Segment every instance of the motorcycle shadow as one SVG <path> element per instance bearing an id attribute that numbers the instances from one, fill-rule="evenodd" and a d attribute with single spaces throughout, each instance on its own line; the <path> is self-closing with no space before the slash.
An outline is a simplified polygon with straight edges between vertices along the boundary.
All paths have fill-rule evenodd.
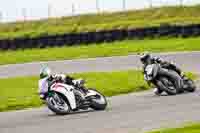
<path id="1" fill-rule="evenodd" d="M 72 112 L 68 114 L 62 115 L 58 115 L 52 112 L 50 113 L 52 114 L 48 114 L 48 116 L 53 117 L 57 116 L 55 117 L 62 116 L 70 116 L 79 114 L 83 114 L 95 112 L 100 112 L 95 110 L 89 109 L 87 110 L 81 110 Z"/>
<path id="2" fill-rule="evenodd" d="M 185 92 L 187 91 L 174 95 L 168 95 L 167 93 L 163 93 L 159 95 L 154 94 L 153 97 L 161 97 L 159 96 L 164 97 L 171 97 L 175 96 L 184 95 L 191 94 L 196 92 L 198 91 L 192 92 Z"/>

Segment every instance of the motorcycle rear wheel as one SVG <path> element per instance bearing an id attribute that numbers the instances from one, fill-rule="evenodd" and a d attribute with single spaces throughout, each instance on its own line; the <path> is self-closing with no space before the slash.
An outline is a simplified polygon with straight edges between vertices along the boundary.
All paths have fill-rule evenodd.
<path id="1" fill-rule="evenodd" d="M 91 98 L 91 103 L 90 107 L 95 110 L 105 110 L 107 106 L 107 102 L 106 97 L 96 90 L 94 89 L 89 89 L 89 91 L 93 91 L 98 94 L 97 95 L 95 98 Z"/>
<path id="2" fill-rule="evenodd" d="M 187 87 L 183 89 L 186 91 L 189 92 L 194 92 L 196 90 L 196 86 L 193 80 L 189 79 L 187 80 L 186 81 L 185 79 L 184 84 L 186 84 Z"/>

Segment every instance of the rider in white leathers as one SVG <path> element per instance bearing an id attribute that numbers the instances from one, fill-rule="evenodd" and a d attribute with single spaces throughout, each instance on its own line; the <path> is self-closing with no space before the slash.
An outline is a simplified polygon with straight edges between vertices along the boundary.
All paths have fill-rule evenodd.
<path id="1" fill-rule="evenodd" d="M 74 78 L 73 78 L 69 76 L 67 76 L 63 74 L 51 74 L 51 70 L 47 67 L 43 67 L 40 71 L 40 79 L 38 83 L 39 89 L 39 94 L 41 99 L 45 99 L 47 93 L 49 88 L 54 82 L 55 80 L 60 82 L 61 83 L 62 83 L 74 86 L 76 85 Z M 83 88 L 81 89 L 87 94 L 88 94 L 88 90 L 87 90 Z"/>

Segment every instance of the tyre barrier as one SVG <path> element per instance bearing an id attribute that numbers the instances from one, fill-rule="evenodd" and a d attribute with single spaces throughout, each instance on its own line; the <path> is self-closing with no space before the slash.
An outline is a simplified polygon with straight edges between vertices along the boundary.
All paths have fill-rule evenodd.
<path id="1" fill-rule="evenodd" d="M 163 24 L 163 25 L 156 27 L 141 28 L 129 29 L 119 29 L 115 30 L 99 31 L 95 32 L 75 33 L 68 33 L 60 35 L 52 35 L 42 36 L 34 38 L 28 38 L 26 37 L 22 38 L 8 39 L 4 39 L 0 40 L 0 50 L 4 51 L 7 50 L 25 49 L 32 48 L 38 48 L 55 47 L 68 46 L 84 44 L 98 43 L 107 42 L 111 42 L 119 40 L 130 39 L 142 39 L 147 38 L 168 37 L 184 37 L 199 36 L 200 34 L 200 24 L 194 24 L 179 26 L 181 25 L 173 25 Z"/>

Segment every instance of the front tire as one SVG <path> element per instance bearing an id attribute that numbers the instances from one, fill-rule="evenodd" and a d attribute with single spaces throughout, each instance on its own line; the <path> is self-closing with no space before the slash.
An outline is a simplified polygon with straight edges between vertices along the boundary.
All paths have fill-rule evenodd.
<path id="1" fill-rule="evenodd" d="M 91 104 L 90 107 L 95 110 L 105 110 L 107 106 L 107 102 L 106 97 L 96 90 L 95 89 L 91 89 L 88 91 L 92 91 L 96 93 L 97 95 L 96 96 L 92 96 L 91 100 Z"/>
<path id="2" fill-rule="evenodd" d="M 58 115 L 65 115 L 70 113 L 71 111 L 71 109 L 68 103 L 62 94 L 60 94 L 56 92 L 51 92 L 51 95 L 49 96 L 47 96 L 46 100 L 46 104 L 49 109 L 53 112 Z M 60 100 L 59 102 L 57 101 Z M 57 99 L 58 98 L 60 99 Z M 60 103 L 61 102 L 63 103 Z"/>
<path id="3" fill-rule="evenodd" d="M 168 95 L 176 95 L 178 92 L 173 82 L 168 79 L 163 77 L 162 79 L 161 77 L 157 84 L 159 89 L 166 92 Z"/>

